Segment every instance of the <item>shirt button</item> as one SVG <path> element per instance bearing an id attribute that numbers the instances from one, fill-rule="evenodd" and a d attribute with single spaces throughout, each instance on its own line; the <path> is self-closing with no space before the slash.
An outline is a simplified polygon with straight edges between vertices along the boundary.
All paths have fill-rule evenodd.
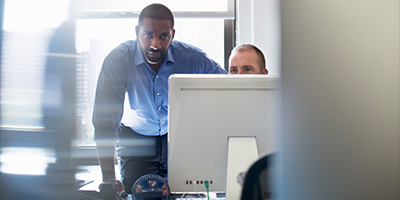
<path id="1" fill-rule="evenodd" d="M 161 93 L 157 93 L 157 96 L 161 95 L 159 94 Z"/>
<path id="2" fill-rule="evenodd" d="M 163 120 L 161 123 L 162 124 L 164 124 Z"/>
<path id="3" fill-rule="evenodd" d="M 161 110 L 161 107 L 158 107 L 158 110 Z"/>
<path id="4" fill-rule="evenodd" d="M 158 79 L 158 75 L 157 74 L 156 79 Z"/>

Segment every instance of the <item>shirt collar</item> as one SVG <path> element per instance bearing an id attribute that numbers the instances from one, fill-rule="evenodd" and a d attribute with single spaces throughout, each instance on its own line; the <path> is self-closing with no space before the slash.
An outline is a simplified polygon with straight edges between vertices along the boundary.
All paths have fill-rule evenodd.
<path id="1" fill-rule="evenodd" d="M 172 49 L 174 48 L 173 46 L 173 42 L 172 42 L 167 52 L 167 56 L 166 54 L 165 59 L 166 62 L 164 63 L 170 62 L 175 63 Z"/>

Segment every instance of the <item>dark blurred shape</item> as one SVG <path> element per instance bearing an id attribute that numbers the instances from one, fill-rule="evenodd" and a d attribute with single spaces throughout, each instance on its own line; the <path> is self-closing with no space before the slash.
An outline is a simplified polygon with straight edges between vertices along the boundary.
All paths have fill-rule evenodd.
<path id="1" fill-rule="evenodd" d="M 256 200 L 273 199 L 277 199 L 276 190 L 276 186 L 272 185 L 275 183 L 276 177 L 272 177 L 277 174 L 277 165 L 275 164 L 276 160 L 276 154 L 265 154 L 258 159 L 255 163 L 253 163 L 247 172 L 244 180 L 242 192 L 241 196 L 241 200 Z"/>
<path id="2" fill-rule="evenodd" d="M 54 137 L 53 143 L 57 161 L 53 165 L 49 165 L 46 175 L 51 183 L 55 180 L 55 184 L 50 184 L 50 189 L 54 191 L 54 195 L 59 199 L 74 199 L 75 167 L 74 163 L 71 157 L 71 150 L 72 144 L 76 131 L 76 117 L 75 110 L 76 101 L 75 88 L 75 77 L 76 73 L 75 69 L 76 63 L 75 34 L 75 21 L 72 20 L 63 22 L 55 32 L 53 37 L 50 42 L 48 59 L 47 61 L 45 77 L 45 87 L 43 99 L 43 123 L 45 127 L 45 131 Z"/>
<path id="3" fill-rule="evenodd" d="M 2 129 L 2 140 L 5 132 L 7 136 L 6 141 L 2 141 L 1 147 L 11 147 L 27 149 L 34 147 L 55 154 L 54 158 L 55 162 L 48 164 L 44 175 L 1 174 L 1 194 L 0 199 L 26 199 L 35 200 L 58 199 L 76 199 L 74 187 L 75 181 L 75 168 L 73 160 L 71 158 L 71 142 L 75 133 L 75 62 L 76 58 L 75 43 L 75 26 L 74 21 L 66 21 L 55 31 L 50 41 L 49 46 L 45 71 L 44 91 L 43 95 L 42 108 L 43 121 L 44 129 L 34 132 L 29 132 L 29 130 L 6 130 Z"/>

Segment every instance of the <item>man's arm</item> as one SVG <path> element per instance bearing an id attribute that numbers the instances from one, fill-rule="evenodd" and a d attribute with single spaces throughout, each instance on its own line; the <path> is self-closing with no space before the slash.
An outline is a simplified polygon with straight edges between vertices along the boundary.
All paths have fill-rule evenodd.
<path id="1" fill-rule="evenodd" d="M 98 80 L 93 115 L 93 124 L 95 128 L 95 138 L 97 149 L 98 159 L 103 177 L 103 182 L 113 182 L 115 185 L 118 193 L 118 185 L 122 185 L 120 181 L 115 180 L 115 165 L 114 161 L 115 149 L 115 143 L 117 140 L 117 134 L 120 123 L 122 117 L 126 87 L 126 72 L 124 66 L 124 62 L 120 58 L 121 52 L 116 51 L 112 51 L 104 62 Z"/>
<path id="2" fill-rule="evenodd" d="M 101 169 L 103 182 L 110 182 L 110 180 L 114 180 L 116 179 L 115 172 L 115 165 L 114 160 L 115 156 L 115 143 L 113 143 L 114 145 L 108 145 L 104 144 L 101 142 L 96 142 L 98 159 Z M 113 144 L 112 143 L 108 143 L 111 144 Z"/>
<path id="3" fill-rule="evenodd" d="M 103 182 L 113 183 L 117 194 L 121 195 L 122 193 L 125 189 L 124 185 L 119 181 L 121 180 L 117 180 L 115 174 L 115 165 L 114 161 L 115 155 L 115 142 L 113 146 L 109 145 L 105 145 L 100 142 L 96 142 L 98 157 L 98 158 L 102 173 Z"/>

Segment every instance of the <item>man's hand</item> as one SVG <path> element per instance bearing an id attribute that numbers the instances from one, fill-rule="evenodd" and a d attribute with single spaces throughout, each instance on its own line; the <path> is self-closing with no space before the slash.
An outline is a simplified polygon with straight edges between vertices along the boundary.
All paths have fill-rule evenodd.
<path id="1" fill-rule="evenodd" d="M 111 183 L 118 196 L 122 197 L 123 198 L 127 197 L 127 193 L 125 192 L 125 188 L 123 184 L 118 180 L 115 179 L 115 165 L 114 161 L 115 147 L 115 143 L 111 144 L 113 145 L 108 144 L 104 145 L 106 144 L 96 142 L 98 156 L 99 162 L 101 168 L 103 179 L 103 183 L 99 186 L 100 188 L 102 184 L 107 183 Z"/>
<path id="2" fill-rule="evenodd" d="M 124 191 L 125 191 L 125 187 L 124 186 L 121 182 L 121 181 L 115 179 L 113 180 L 107 180 L 103 182 L 109 182 L 113 183 L 115 189 L 118 195 L 122 194 L 120 193 Z"/>
<path id="3" fill-rule="evenodd" d="M 113 179 L 111 180 L 106 180 L 102 183 L 99 185 L 100 191 L 100 195 L 102 194 L 107 196 L 109 197 L 114 196 L 112 199 L 116 198 L 115 197 L 115 195 L 117 195 L 116 199 L 125 199 L 128 195 L 125 191 L 125 186 L 118 180 Z M 106 191 L 102 191 L 106 185 L 112 186 L 112 190 L 110 187 L 105 187 L 110 189 L 106 189 Z M 111 192 L 116 192 L 113 194 L 109 193 Z M 110 195 L 112 196 L 109 196 Z"/>

